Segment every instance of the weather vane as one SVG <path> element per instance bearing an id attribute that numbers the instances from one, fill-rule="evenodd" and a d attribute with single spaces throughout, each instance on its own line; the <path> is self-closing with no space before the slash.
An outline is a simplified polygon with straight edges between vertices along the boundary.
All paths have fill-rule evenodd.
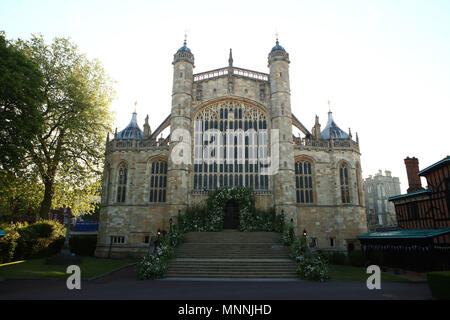
<path id="1" fill-rule="evenodd" d="M 134 104 L 135 108 L 134 112 L 136 113 L 136 107 L 138 103 L 136 100 Z"/>

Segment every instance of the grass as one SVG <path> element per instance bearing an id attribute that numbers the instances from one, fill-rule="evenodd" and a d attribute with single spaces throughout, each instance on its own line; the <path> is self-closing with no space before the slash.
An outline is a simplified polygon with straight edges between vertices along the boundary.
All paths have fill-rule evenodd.
<path id="1" fill-rule="evenodd" d="M 329 269 L 330 281 L 366 281 L 370 275 L 366 272 L 366 268 L 357 267 L 345 265 L 338 265 L 330 264 Z M 409 280 L 399 276 L 384 272 L 381 272 L 381 281 L 388 282 L 409 282 Z"/>
<path id="2" fill-rule="evenodd" d="M 66 278 L 70 275 L 66 273 L 67 266 L 59 265 L 45 265 L 45 258 L 40 259 L 34 259 L 23 261 L 19 261 L 0 265 L 0 277 L 13 279 L 14 278 L 25 278 L 29 279 L 50 278 Z M 137 262 L 135 259 L 124 259 L 120 260 L 110 259 L 104 259 L 86 256 L 81 258 L 83 263 L 79 264 L 81 271 L 81 279 L 89 279 L 112 271 L 129 264 Z"/>

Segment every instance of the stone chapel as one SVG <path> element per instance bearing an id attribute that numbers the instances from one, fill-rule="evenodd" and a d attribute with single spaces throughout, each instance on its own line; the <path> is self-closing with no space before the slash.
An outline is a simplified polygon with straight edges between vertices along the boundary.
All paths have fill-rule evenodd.
<path id="1" fill-rule="evenodd" d="M 204 202 L 210 190 L 223 187 L 244 186 L 254 190 L 257 208 L 274 207 L 277 213 L 282 214 L 287 222 L 293 224 L 298 235 L 306 231 L 311 247 L 344 249 L 356 240 L 356 236 L 367 231 L 358 134 L 354 141 L 350 130 L 346 132 L 338 127 L 330 110 L 326 124 L 322 130 L 317 115 L 314 126 L 310 132 L 293 113 L 290 100 L 289 55 L 277 40 L 268 57 L 268 74 L 234 66 L 231 49 L 227 67 L 194 74 L 194 55 L 185 43 L 174 55 L 172 101 L 171 109 L 167 108 L 167 118 L 153 132 L 148 123 L 148 114 L 142 129 L 138 124 L 137 113 L 133 113 L 128 126 L 107 140 L 96 256 L 103 257 L 110 255 L 118 257 L 134 255 L 144 248 L 159 229 L 168 231 L 170 221 L 186 208 Z M 161 137 L 161 132 L 170 127 L 170 133 L 166 138 Z M 293 126 L 303 133 L 297 137 L 293 135 Z"/>

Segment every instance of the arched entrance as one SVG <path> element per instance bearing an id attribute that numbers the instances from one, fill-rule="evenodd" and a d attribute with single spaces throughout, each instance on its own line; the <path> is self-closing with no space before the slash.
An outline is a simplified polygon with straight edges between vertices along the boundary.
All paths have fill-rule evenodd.
<path id="1" fill-rule="evenodd" d="M 223 227 L 225 229 L 237 229 L 239 226 L 239 206 L 237 202 L 233 199 L 229 199 L 231 200 L 228 200 L 224 208 L 224 212 Z"/>

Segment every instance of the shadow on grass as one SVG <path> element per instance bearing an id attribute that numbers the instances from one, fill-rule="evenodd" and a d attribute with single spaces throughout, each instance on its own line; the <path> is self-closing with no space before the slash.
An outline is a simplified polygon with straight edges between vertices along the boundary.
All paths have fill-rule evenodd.
<path id="1" fill-rule="evenodd" d="M 52 278 L 57 279 L 66 278 L 69 276 L 66 272 L 67 266 L 59 265 L 49 265 L 45 264 L 45 258 L 40 258 L 4 264 L 0 266 L 0 277 L 11 279 L 15 279 L 19 278 L 24 279 L 33 279 Z M 106 259 L 84 256 L 86 257 L 82 257 L 82 262 L 79 266 L 81 270 L 81 278 L 85 280 L 105 274 L 130 264 L 138 262 L 136 259 Z"/>

